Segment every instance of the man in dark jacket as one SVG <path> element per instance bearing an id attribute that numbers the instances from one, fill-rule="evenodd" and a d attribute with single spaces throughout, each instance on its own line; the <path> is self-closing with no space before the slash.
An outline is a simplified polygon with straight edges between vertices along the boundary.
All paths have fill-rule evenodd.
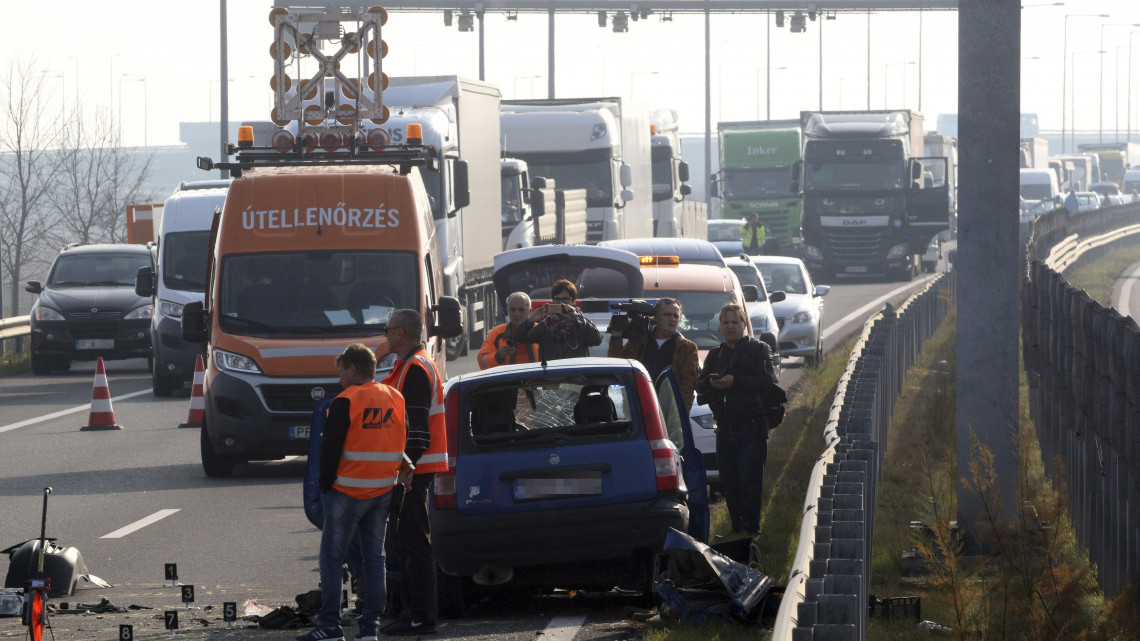
<path id="1" fill-rule="evenodd" d="M 631 339 L 623 345 L 622 331 L 610 328 L 611 336 L 607 353 L 609 357 L 634 359 L 640 361 L 654 379 L 668 365 L 675 371 L 686 407 L 692 405 L 698 370 L 698 348 L 694 342 L 684 337 L 678 330 L 683 308 L 680 300 L 664 297 L 656 302 L 654 314 L 654 328 L 652 334 L 643 334 Z"/>
<path id="2" fill-rule="evenodd" d="M 721 484 L 733 531 L 754 534 L 759 532 L 763 477 L 767 453 L 768 425 L 764 397 L 776 382 L 770 349 L 767 344 L 745 335 L 747 314 L 740 305 L 734 302 L 725 304 L 720 311 L 720 329 L 725 341 L 709 352 L 697 381 L 698 402 L 708 404 L 717 422 L 716 447 Z"/>

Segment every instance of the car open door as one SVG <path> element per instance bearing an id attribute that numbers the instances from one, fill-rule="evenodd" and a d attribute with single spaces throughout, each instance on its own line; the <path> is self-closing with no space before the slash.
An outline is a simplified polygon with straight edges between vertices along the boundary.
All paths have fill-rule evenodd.
<path id="1" fill-rule="evenodd" d="M 707 543 L 709 538 L 710 518 L 706 474 L 702 455 L 695 445 L 688 413 L 675 373 L 671 367 L 666 367 L 656 378 L 654 385 L 665 424 L 667 434 L 680 449 L 682 460 L 682 473 L 688 491 L 689 524 L 687 533 L 695 539 Z"/>
<path id="2" fill-rule="evenodd" d="M 906 213 L 907 217 L 907 238 L 913 253 L 922 254 L 932 237 L 949 228 L 950 196 L 947 175 L 947 160 L 943 157 L 921 157 L 910 159 L 910 168 L 912 179 L 907 195 Z"/>

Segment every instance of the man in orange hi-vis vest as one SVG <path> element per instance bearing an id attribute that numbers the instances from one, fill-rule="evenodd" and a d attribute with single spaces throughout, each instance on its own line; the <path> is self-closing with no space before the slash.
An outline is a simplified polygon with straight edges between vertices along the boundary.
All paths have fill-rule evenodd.
<path id="1" fill-rule="evenodd" d="M 322 438 L 318 482 L 322 492 L 323 523 L 319 557 L 322 603 L 314 630 L 296 637 L 296 641 L 342 641 L 344 637 L 340 621 L 342 569 L 355 532 L 359 531 L 364 560 L 364 601 L 358 621 L 357 640 L 376 641 L 378 623 L 386 602 L 385 559 L 385 537 L 390 504 L 396 484 L 410 482 L 413 465 L 404 452 L 407 438 L 405 403 L 400 393 L 392 387 L 374 381 L 376 360 L 371 349 L 360 343 L 348 346 L 335 360 L 343 390 L 330 404 Z"/>
<path id="2" fill-rule="evenodd" d="M 408 417 L 406 454 L 416 466 L 412 482 L 404 489 L 400 508 L 393 510 L 390 526 L 395 526 L 395 552 L 399 559 L 400 591 L 400 617 L 380 630 L 385 635 L 422 635 L 435 633 L 438 610 L 435 561 L 432 554 L 428 508 L 429 491 L 436 472 L 448 471 L 447 448 L 442 379 L 422 340 L 424 322 L 419 312 L 411 309 L 399 309 L 390 314 L 386 328 L 387 349 L 398 358 L 393 370 L 382 382 L 399 390 L 404 396 Z"/>

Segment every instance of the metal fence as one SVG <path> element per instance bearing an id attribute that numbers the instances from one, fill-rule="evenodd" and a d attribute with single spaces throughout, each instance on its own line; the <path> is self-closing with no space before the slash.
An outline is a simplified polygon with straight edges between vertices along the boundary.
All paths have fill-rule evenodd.
<path id="1" fill-rule="evenodd" d="M 1140 330 L 1134 320 L 1092 299 L 1086 292 L 1069 285 L 1063 274 L 1073 266 L 1101 257 L 1106 249 L 1140 242 L 1140 205 L 1129 205 L 1073 216 L 1057 210 L 1042 218 L 1027 249 L 1028 265 L 1022 292 L 1023 357 L 1029 385 L 1029 405 L 1047 470 L 1053 479 L 1065 481 L 1071 502 L 1069 508 L 1077 538 L 1096 565 L 1101 589 L 1108 597 L 1117 595 L 1130 577 L 1140 577 L 1140 501 L 1137 494 L 1140 483 L 1140 340 Z"/>
<path id="2" fill-rule="evenodd" d="M 951 273 L 938 276 L 896 311 L 888 307 L 867 321 L 838 385 L 824 433 L 827 446 L 813 470 L 805 500 L 798 548 L 773 630 L 773 640 L 857 641 L 865 638 L 869 608 L 874 519 L 881 465 L 887 441 L 887 432 L 906 371 L 921 352 L 925 342 L 941 324 L 952 306 L 955 279 Z"/>

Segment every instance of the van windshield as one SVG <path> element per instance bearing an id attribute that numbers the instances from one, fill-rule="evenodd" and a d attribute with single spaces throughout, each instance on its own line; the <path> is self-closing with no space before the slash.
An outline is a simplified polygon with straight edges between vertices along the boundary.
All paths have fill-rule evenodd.
<path id="1" fill-rule="evenodd" d="M 1044 200 L 1052 198 L 1051 187 L 1048 183 L 1029 184 L 1023 183 L 1020 186 L 1020 193 L 1021 197 L 1027 200 Z"/>
<path id="2" fill-rule="evenodd" d="M 169 289 L 201 293 L 205 291 L 205 286 L 207 271 L 209 231 L 201 231 L 170 233 L 162 237 L 162 273 L 164 286 Z"/>
<path id="3" fill-rule="evenodd" d="M 383 330 L 392 311 L 402 308 L 416 308 L 418 299 L 418 264 L 414 252 L 360 251 L 309 251 L 229 255 L 222 260 L 218 324 L 228 333 L 257 336 L 286 334 L 290 337 L 336 337 L 379 334 Z"/>

